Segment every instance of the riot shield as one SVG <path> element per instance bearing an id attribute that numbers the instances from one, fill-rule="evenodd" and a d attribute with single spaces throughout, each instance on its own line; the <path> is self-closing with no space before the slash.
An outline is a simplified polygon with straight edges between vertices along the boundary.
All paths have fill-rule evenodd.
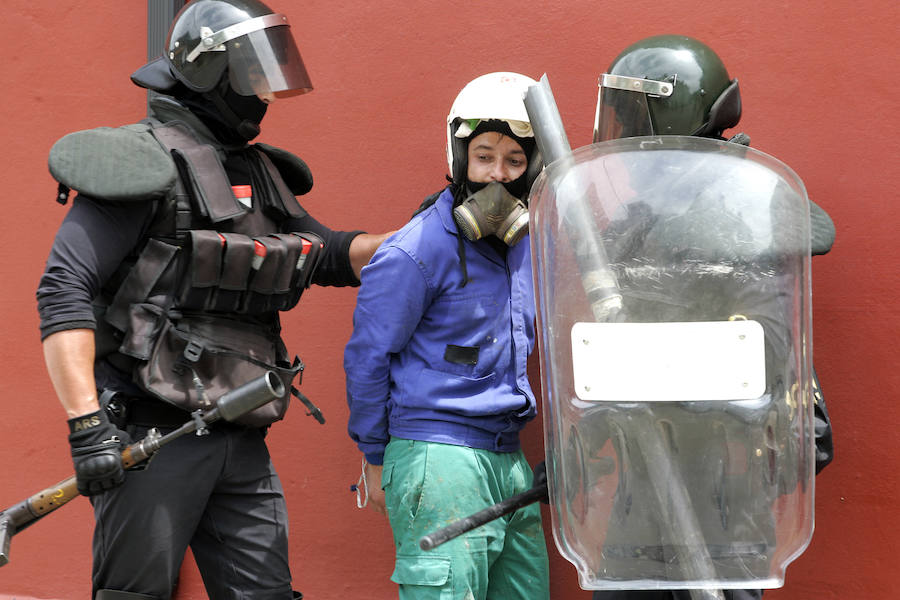
<path id="1" fill-rule="evenodd" d="M 614 140 L 584 147 L 549 165 L 533 187 L 530 202 L 530 228 L 535 277 L 547 460 L 553 532 L 559 552 L 575 565 L 584 589 L 772 588 L 782 586 L 786 566 L 807 547 L 813 530 L 813 404 L 811 400 L 811 353 L 809 204 L 802 182 L 788 167 L 768 155 L 740 145 L 693 137 L 670 136 Z"/>

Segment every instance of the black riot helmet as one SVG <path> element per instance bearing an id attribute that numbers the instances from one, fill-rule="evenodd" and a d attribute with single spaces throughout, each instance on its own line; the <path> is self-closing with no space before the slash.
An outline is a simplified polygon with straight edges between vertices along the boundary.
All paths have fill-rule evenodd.
<path id="1" fill-rule="evenodd" d="M 607 72 L 600 76 L 593 142 L 644 135 L 691 135 L 707 137 L 721 137 L 722 131 L 736 125 L 741 117 L 741 103 L 737 79 L 730 79 L 723 62 L 708 46 L 693 38 L 677 35 L 661 35 L 644 39 L 626 48 L 612 63 Z"/>
<path id="2" fill-rule="evenodd" d="M 287 16 L 275 13 L 259 0 L 191 0 L 176 16 L 170 28 L 163 56 L 144 66 L 131 76 L 136 85 L 168 94 L 179 82 L 192 92 L 205 93 L 217 88 L 226 74 L 232 90 L 242 96 L 290 96 L 311 91 L 312 87 L 300 54 L 291 35 Z"/>

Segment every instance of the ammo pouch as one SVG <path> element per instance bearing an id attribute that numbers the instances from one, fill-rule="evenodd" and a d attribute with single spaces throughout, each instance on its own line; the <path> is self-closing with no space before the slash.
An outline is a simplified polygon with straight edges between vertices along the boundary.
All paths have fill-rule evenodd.
<path id="1" fill-rule="evenodd" d="M 119 351 L 142 360 L 134 370 L 136 382 L 152 395 L 185 410 L 209 409 L 224 394 L 270 370 L 275 372 L 285 385 L 286 394 L 239 418 L 236 422 L 251 427 L 262 427 L 282 419 L 288 407 L 292 382 L 304 367 L 297 356 L 290 363 L 277 331 L 252 323 L 206 315 L 186 315 L 176 320 L 163 316 L 162 309 L 152 304 L 136 304 L 131 309 L 131 327 Z"/>
<path id="2" fill-rule="evenodd" d="M 305 289 L 310 285 L 313 273 L 322 254 L 323 241 L 313 233 L 280 233 L 251 237 L 243 234 L 220 232 L 209 230 L 192 230 L 187 233 L 189 239 L 184 248 L 188 255 L 182 258 L 187 268 L 176 303 L 179 308 L 192 311 L 209 311 L 252 315 L 273 311 L 285 311 L 294 307 Z"/>

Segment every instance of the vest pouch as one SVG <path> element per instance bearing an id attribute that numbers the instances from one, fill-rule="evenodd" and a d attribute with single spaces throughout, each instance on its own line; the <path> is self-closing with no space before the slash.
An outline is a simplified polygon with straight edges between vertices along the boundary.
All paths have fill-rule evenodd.
<path id="1" fill-rule="evenodd" d="M 286 245 L 287 252 L 275 286 L 275 294 L 273 298 L 273 309 L 281 311 L 285 311 L 294 307 L 299 300 L 301 291 L 296 288 L 297 275 L 301 267 L 301 263 L 305 258 L 302 253 L 304 244 L 300 238 L 291 234 L 273 234 L 270 236 L 276 238 Z"/>
<path id="2" fill-rule="evenodd" d="M 285 247 L 285 255 L 280 270 L 276 277 L 274 289 L 273 308 L 277 310 L 284 310 L 291 291 L 291 288 L 297 268 L 298 260 L 301 250 L 301 240 L 295 236 L 288 234 L 273 234 L 269 237 L 275 238 L 282 242 Z"/>
<path id="3" fill-rule="evenodd" d="M 195 230 L 188 232 L 190 243 L 186 246 L 190 248 L 190 256 L 185 258 L 188 262 L 186 275 L 183 279 L 183 288 L 179 296 L 178 307 L 188 310 L 205 310 L 212 307 L 217 289 L 220 283 L 225 245 L 225 238 L 215 231 L 205 230 Z"/>
<path id="4" fill-rule="evenodd" d="M 153 350 L 160 328 L 164 321 L 164 309 L 154 304 L 148 303 L 135 303 L 128 309 L 128 322 L 124 337 L 118 351 L 123 354 L 141 360 L 148 360 Z"/>
<path id="5" fill-rule="evenodd" d="M 251 427 L 262 427 L 282 419 L 288 407 L 292 382 L 302 370 L 302 364 L 296 357 L 292 364 L 287 361 L 279 335 L 262 326 L 229 319 L 204 316 L 184 316 L 176 322 L 166 319 L 148 359 L 139 364 L 135 371 L 135 380 L 148 392 L 158 398 L 185 410 L 209 409 L 224 394 L 270 370 L 276 372 L 285 385 L 285 395 L 239 418 L 236 422 Z"/>
<path id="6" fill-rule="evenodd" d="M 311 285 L 312 277 L 324 253 L 324 243 L 322 239 L 313 233 L 305 232 L 293 232 L 289 235 L 300 241 L 300 249 L 297 258 L 290 288 L 290 294 L 282 310 L 288 310 L 296 305 L 303 291 Z"/>
<path id="7" fill-rule="evenodd" d="M 282 240 L 271 236 L 261 236 L 253 238 L 256 243 L 255 249 L 256 253 L 245 300 L 240 312 L 247 314 L 259 314 L 278 309 L 274 298 L 288 254 L 288 247 Z"/>
<path id="8" fill-rule="evenodd" d="M 174 273 L 180 251 L 180 247 L 155 238 L 149 238 L 136 261 L 129 266 L 127 262 L 123 262 L 119 269 L 127 269 L 121 280 L 111 302 L 103 314 L 103 320 L 121 333 L 127 331 L 135 325 L 131 321 L 134 317 L 132 308 L 135 304 L 146 303 L 150 297 L 158 297 L 163 291 L 168 292 Z M 113 277 L 120 277 L 120 270 Z"/>
<path id="9" fill-rule="evenodd" d="M 218 291 L 211 307 L 212 310 L 224 312 L 237 312 L 241 306 L 246 293 L 254 259 L 254 240 L 247 235 L 232 233 L 222 233 L 225 243 L 222 270 Z"/>

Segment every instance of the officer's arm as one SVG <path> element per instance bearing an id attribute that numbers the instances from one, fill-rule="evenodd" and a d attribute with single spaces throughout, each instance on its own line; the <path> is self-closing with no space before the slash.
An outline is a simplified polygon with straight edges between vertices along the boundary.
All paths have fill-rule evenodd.
<path id="1" fill-rule="evenodd" d="M 122 484 L 126 478 L 120 453 L 127 442 L 127 437 L 109 422 L 105 412 L 99 408 L 93 371 L 94 353 L 94 332 L 90 329 L 68 329 L 54 332 L 44 338 L 43 347 L 49 375 L 58 396 L 67 413 L 69 429 L 69 441 L 79 494 L 90 496 L 100 494 Z"/>
<path id="2" fill-rule="evenodd" d="M 152 213 L 151 205 L 105 203 L 78 196 L 58 231 L 36 294 L 41 322 L 40 326 L 46 364 L 51 380 L 62 404 L 70 417 L 97 411 L 97 398 L 93 370 L 95 356 L 94 337 L 95 317 L 91 301 L 100 293 L 101 287 L 140 238 Z"/>
<path id="3" fill-rule="evenodd" d="M 43 344 L 45 362 L 51 381 L 60 401 L 70 418 L 94 412 L 99 409 L 94 374 L 94 332 L 90 329 L 70 329 L 56 332 L 45 338 Z"/>
<path id="4" fill-rule="evenodd" d="M 374 253 L 383 241 L 395 232 L 391 231 L 383 234 L 360 234 L 354 237 L 349 248 L 349 256 L 351 265 L 355 275 L 359 280 L 362 268 L 368 264 Z"/>
<path id="5" fill-rule="evenodd" d="M 322 286 L 357 286 L 360 282 L 361 269 L 368 263 L 377 248 L 389 234 L 368 234 L 361 231 L 343 231 L 333 230 L 318 222 L 312 215 L 307 214 L 303 217 L 289 220 L 283 227 L 283 231 L 313 232 L 325 241 L 325 255 L 313 276 L 313 283 Z"/>

